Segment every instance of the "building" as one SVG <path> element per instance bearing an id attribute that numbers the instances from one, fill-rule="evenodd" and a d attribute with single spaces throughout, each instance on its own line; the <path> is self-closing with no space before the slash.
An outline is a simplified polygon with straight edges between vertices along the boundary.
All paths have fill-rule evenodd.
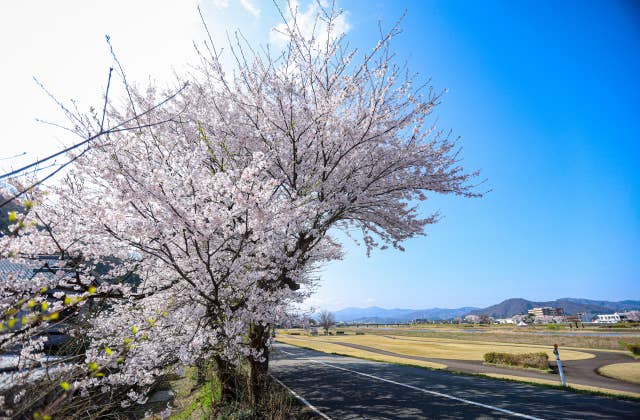
<path id="1" fill-rule="evenodd" d="M 540 308 L 535 308 L 528 310 L 528 314 L 537 317 L 549 316 L 553 317 L 558 316 L 564 316 L 564 312 L 563 308 L 559 307 L 554 308 L 552 307 L 538 307 Z"/>
<path id="2" fill-rule="evenodd" d="M 601 314 L 597 315 L 597 320 L 596 318 L 595 323 L 617 323 L 622 321 L 625 320 L 624 314 L 614 313 L 612 314 Z"/>

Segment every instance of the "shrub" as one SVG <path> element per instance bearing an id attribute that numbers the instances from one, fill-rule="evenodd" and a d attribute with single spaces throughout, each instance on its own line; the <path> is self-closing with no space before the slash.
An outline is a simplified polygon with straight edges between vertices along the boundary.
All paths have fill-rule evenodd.
<path id="1" fill-rule="evenodd" d="M 288 334 L 293 335 L 301 335 L 301 333 L 299 332 L 291 332 Z"/>
<path id="2" fill-rule="evenodd" d="M 629 350 L 632 354 L 636 356 L 640 356 L 640 343 L 620 343 Z"/>
<path id="3" fill-rule="evenodd" d="M 365 335 L 365 333 L 364 332 L 360 332 L 358 331 L 354 334 L 359 335 Z"/>
<path id="4" fill-rule="evenodd" d="M 336 331 L 336 335 L 343 335 L 346 333 L 343 331 Z"/>
<path id="5" fill-rule="evenodd" d="M 484 354 L 484 359 L 486 363 L 495 364 L 541 369 L 547 370 L 549 367 L 548 355 L 544 352 L 516 354 L 493 352 Z"/>

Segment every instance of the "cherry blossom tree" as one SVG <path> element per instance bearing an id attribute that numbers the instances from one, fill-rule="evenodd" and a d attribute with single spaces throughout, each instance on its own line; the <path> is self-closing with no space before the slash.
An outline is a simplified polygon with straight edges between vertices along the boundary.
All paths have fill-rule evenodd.
<path id="1" fill-rule="evenodd" d="M 302 198 L 313 201 L 303 223 L 286 225 L 287 233 L 296 240 L 283 242 L 280 252 L 295 261 L 294 267 L 306 267 L 310 255 L 318 244 L 330 237 L 333 230 L 359 230 L 368 253 L 374 248 L 394 247 L 402 250 L 402 241 L 424 233 L 424 228 L 438 220 L 439 213 L 421 216 L 416 203 L 426 200 L 429 193 L 452 194 L 468 197 L 480 196 L 471 180 L 478 174 L 465 172 L 461 166 L 456 142 L 427 122 L 441 95 L 409 73 L 406 68 L 395 64 L 390 41 L 401 32 L 397 24 L 386 34 L 381 31 L 380 41 L 370 51 L 362 55 L 348 47 L 343 35 L 335 30 L 342 13 L 334 7 L 324 8 L 318 4 L 316 20 L 311 23 L 303 19 L 293 3 L 282 13 L 284 23 L 276 27 L 287 43 L 279 55 L 257 51 L 240 38 L 231 46 L 237 65 L 231 77 L 225 72 L 218 50 L 210 46 L 208 54 L 202 53 L 202 76 L 195 82 L 210 100 L 209 106 L 221 115 L 222 126 L 204 126 L 210 135 L 229 136 L 228 144 L 235 148 L 249 148 L 269 156 L 268 174 L 277 180 L 277 194 L 280 200 L 294 202 Z M 279 274 L 261 282 L 265 290 L 295 289 L 299 286 L 288 279 L 288 265 Z M 256 320 L 257 327 L 252 329 L 252 341 L 267 354 L 266 339 L 270 324 L 264 320 Z M 265 374 L 268 359 L 249 360 L 249 365 Z"/>
<path id="2" fill-rule="evenodd" d="M 325 334 L 329 334 L 329 329 L 336 323 L 334 314 L 326 310 L 320 311 L 318 323 L 325 330 Z"/>

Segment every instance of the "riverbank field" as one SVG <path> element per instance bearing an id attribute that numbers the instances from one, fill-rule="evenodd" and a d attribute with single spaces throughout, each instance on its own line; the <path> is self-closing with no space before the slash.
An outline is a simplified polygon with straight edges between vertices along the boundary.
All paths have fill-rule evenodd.
<path id="1" fill-rule="evenodd" d="M 438 338 L 411 336 L 362 334 L 364 335 L 347 334 L 343 335 L 317 336 L 302 335 L 299 331 L 283 331 L 276 336 L 278 341 L 285 343 L 330 353 L 334 353 L 374 359 L 383 361 L 378 355 L 358 349 L 354 349 L 343 344 L 351 344 L 364 346 L 403 355 L 448 360 L 460 360 L 483 361 L 486 353 L 498 351 L 508 353 L 530 353 L 543 352 L 547 353 L 550 359 L 555 357 L 552 352 L 553 347 L 538 345 L 523 345 L 507 343 Z M 562 354 L 563 360 L 579 360 L 593 358 L 594 354 L 573 350 L 563 350 Z M 290 335 L 293 332 L 301 335 Z M 441 363 L 446 364 L 446 360 Z"/>
<path id="2" fill-rule="evenodd" d="M 369 325 L 332 328 L 332 333 L 343 331 L 345 335 L 353 335 L 357 333 L 367 335 L 462 340 L 466 342 L 473 341 L 507 344 L 522 344 L 548 346 L 552 347 L 556 343 L 561 347 L 602 350 L 612 350 L 629 352 L 624 343 L 640 343 L 640 327 L 627 328 L 604 326 L 590 326 L 586 328 L 571 329 L 565 325 L 557 324 L 521 327 L 516 327 L 512 325 L 483 325 L 463 324 L 459 325 L 447 324 L 420 324 L 416 325 L 386 326 L 385 325 L 375 326 Z M 296 330 L 282 330 L 306 335 L 303 329 Z"/>

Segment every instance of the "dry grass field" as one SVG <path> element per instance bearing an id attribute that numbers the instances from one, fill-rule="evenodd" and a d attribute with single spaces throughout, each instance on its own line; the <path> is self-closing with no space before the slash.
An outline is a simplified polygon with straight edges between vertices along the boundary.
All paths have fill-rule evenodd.
<path id="1" fill-rule="evenodd" d="M 550 330 L 546 327 L 542 326 L 516 327 L 508 325 L 476 326 L 472 325 L 429 325 L 425 325 L 390 327 L 348 327 L 343 329 L 348 333 L 362 332 L 366 334 L 434 338 L 440 338 L 520 344 L 529 344 L 551 346 L 556 343 L 561 347 L 570 347 L 624 351 L 621 342 L 633 342 L 640 343 L 640 329 L 636 328 L 617 329 L 613 328 L 589 328 L 577 330 L 564 327 L 558 330 Z"/>
<path id="2" fill-rule="evenodd" d="M 598 372 L 602 375 L 626 381 L 640 384 L 640 362 L 632 362 L 630 363 L 620 363 L 603 366 L 598 369 Z"/>
<path id="3" fill-rule="evenodd" d="M 280 342 L 297 346 L 304 347 L 323 352 L 343 355 L 384 362 L 392 363 L 407 364 L 436 369 L 443 369 L 447 367 L 445 364 L 415 360 L 410 360 L 399 357 L 395 357 L 351 348 L 327 341 L 319 340 L 315 337 L 299 336 L 280 335 L 276 338 Z"/>
<path id="4" fill-rule="evenodd" d="M 511 353 L 528 353 L 544 351 L 553 359 L 552 347 L 535 345 L 517 345 L 506 343 L 434 338 L 378 335 L 369 335 L 307 336 L 282 335 L 278 335 L 278 340 L 284 342 L 316 349 L 320 351 L 322 346 L 330 345 L 339 346 L 342 350 L 350 347 L 340 346 L 340 342 L 360 345 L 405 355 L 439 359 L 460 360 L 473 360 L 482 361 L 485 353 L 497 351 Z M 585 352 L 566 349 L 562 351 L 562 360 L 578 360 L 591 358 L 595 355 Z"/>

